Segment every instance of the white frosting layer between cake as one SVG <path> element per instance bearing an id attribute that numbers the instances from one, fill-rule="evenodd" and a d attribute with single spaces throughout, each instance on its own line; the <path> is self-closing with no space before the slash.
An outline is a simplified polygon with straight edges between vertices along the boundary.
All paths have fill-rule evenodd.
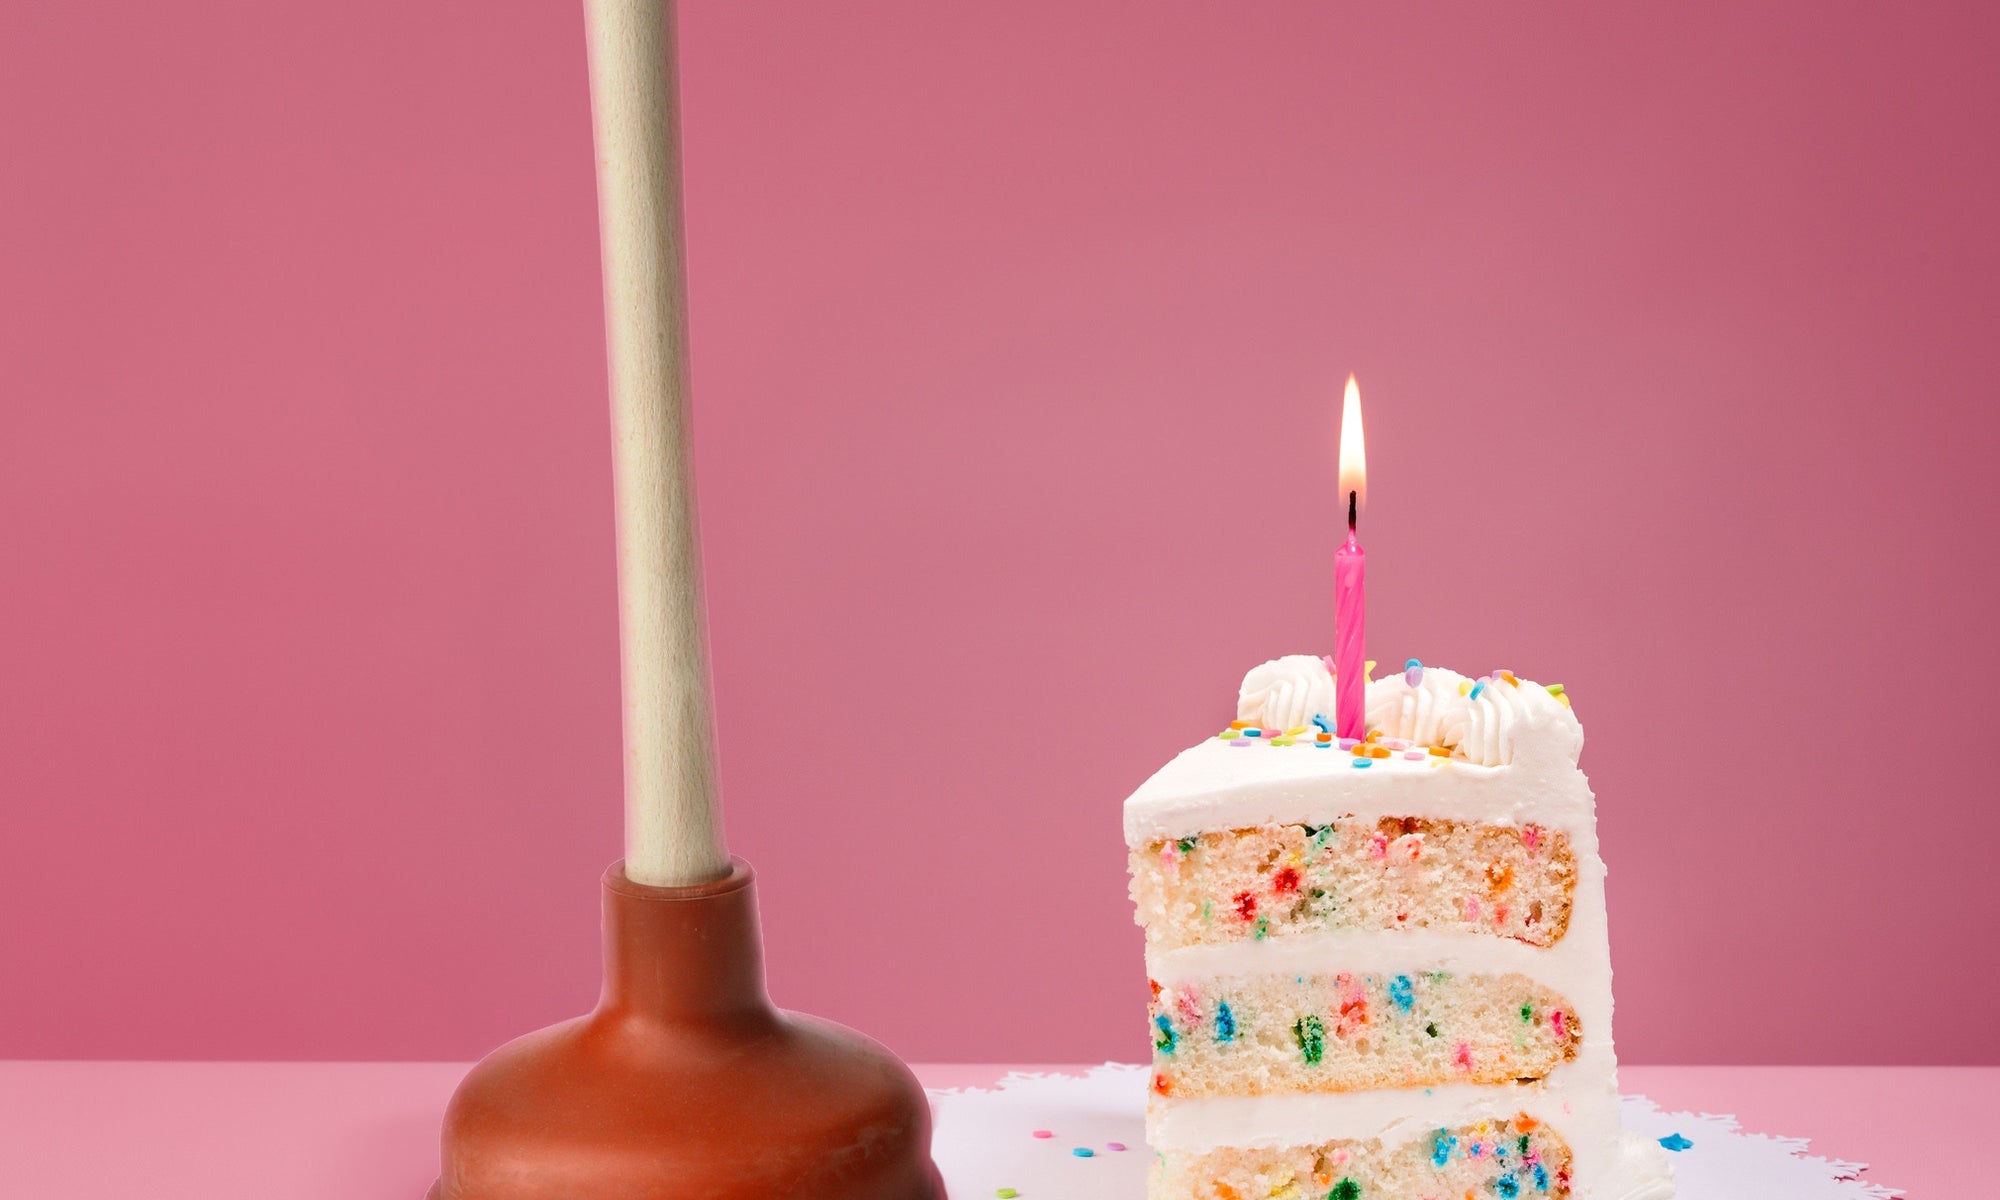
<path id="1" fill-rule="evenodd" d="M 1124 833 L 1129 846 L 1238 827 L 1414 816 L 1469 822 L 1540 825 L 1567 833 L 1578 867 L 1569 929 L 1555 946 L 1542 949 L 1499 936 L 1424 930 L 1311 934 L 1147 952 L 1148 973 L 1162 983 L 1277 974 L 1454 972 L 1524 974 L 1562 994 L 1585 1030 L 1578 1054 L 1539 1083 L 1213 1098 L 1153 1098 L 1147 1123 L 1154 1148 L 1198 1153 L 1221 1146 L 1281 1146 L 1348 1138 L 1401 1142 L 1446 1127 L 1525 1112 L 1552 1125 L 1572 1148 L 1574 1193 L 1583 1200 L 1663 1200 L 1673 1194 L 1668 1156 L 1659 1145 L 1623 1132 L 1619 1120 L 1603 863 L 1597 843 L 1593 793 L 1578 766 L 1582 729 L 1567 707 L 1537 683 L 1487 679 L 1474 697 L 1456 673 L 1426 667 L 1414 684 L 1402 674 L 1369 683 L 1368 724 L 1387 738 L 1452 748 L 1452 757 L 1394 755 L 1358 768 L 1350 752 L 1304 739 L 1289 745 L 1210 739 L 1178 755 L 1137 790 L 1124 805 Z M 1239 720 L 1269 720 L 1280 731 L 1296 727 L 1297 697 L 1323 695 L 1307 663 L 1326 669 L 1322 660 L 1294 656 L 1252 671 L 1239 698 Z"/>
<path id="2" fill-rule="evenodd" d="M 1546 950 L 1514 939 L 1456 930 L 1411 929 L 1299 934 L 1264 941 L 1248 940 L 1191 945 L 1148 954 L 1148 977 L 1168 987 L 1208 980 L 1274 975 L 1298 976 L 1346 971 L 1359 975 L 1388 976 L 1436 971 L 1464 974 L 1497 975 L 1513 973 L 1529 975 L 1565 996 L 1588 987 L 1590 973 L 1601 968 L 1567 936 Z"/>

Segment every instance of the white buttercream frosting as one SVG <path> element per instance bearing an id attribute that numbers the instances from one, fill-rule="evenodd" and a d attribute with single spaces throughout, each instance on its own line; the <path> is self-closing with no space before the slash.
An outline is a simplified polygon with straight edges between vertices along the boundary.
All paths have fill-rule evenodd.
<path id="1" fill-rule="evenodd" d="M 1593 797 L 1583 774 L 1571 765 L 1528 761 L 1497 768 L 1418 752 L 1415 760 L 1397 753 L 1358 769 L 1351 755 L 1335 746 L 1238 746 L 1212 737 L 1176 756 L 1137 789 L 1123 805 L 1124 831 L 1129 846 L 1217 830 L 1276 824 L 1325 824 L 1342 818 L 1372 820 L 1385 816 L 1426 815 L 1454 821 L 1545 825 L 1566 830 L 1589 826 Z"/>
<path id="2" fill-rule="evenodd" d="M 1290 655 L 1255 666 L 1245 677 L 1239 690 L 1236 719 L 1256 727 L 1284 730 L 1309 726 L 1316 715 L 1331 723 L 1334 715 L 1335 686 L 1333 673 L 1324 659 L 1309 655 Z"/>

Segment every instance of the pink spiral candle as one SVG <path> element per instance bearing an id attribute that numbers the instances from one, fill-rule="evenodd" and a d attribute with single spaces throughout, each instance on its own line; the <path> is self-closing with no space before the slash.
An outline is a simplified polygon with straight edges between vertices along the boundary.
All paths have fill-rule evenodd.
<path id="1" fill-rule="evenodd" d="M 1365 720 L 1366 661 L 1365 656 L 1365 554 L 1351 529 L 1335 556 L 1335 612 L 1336 737 L 1364 739 L 1366 735 Z"/>
<path id="2" fill-rule="evenodd" d="M 1335 554 L 1335 614 L 1336 736 L 1363 740 L 1366 736 L 1365 703 L 1366 672 L 1365 643 L 1365 555 L 1356 537 L 1358 510 L 1366 492 L 1365 448 L 1357 383 L 1351 375 L 1344 391 L 1339 447 L 1339 488 L 1346 507 L 1347 538 Z"/>

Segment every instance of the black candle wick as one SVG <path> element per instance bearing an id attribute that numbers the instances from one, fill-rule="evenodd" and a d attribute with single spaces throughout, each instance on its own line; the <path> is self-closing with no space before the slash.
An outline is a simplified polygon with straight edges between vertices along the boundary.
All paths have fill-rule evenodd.
<path id="1" fill-rule="evenodd" d="M 1358 490 L 1350 490 L 1348 498 L 1347 511 L 1347 524 L 1351 534 L 1356 531 L 1357 505 Z"/>

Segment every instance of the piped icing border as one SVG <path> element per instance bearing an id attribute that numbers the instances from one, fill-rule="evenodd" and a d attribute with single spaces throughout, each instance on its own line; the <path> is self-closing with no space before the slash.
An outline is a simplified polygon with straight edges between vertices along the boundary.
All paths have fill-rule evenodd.
<path id="1" fill-rule="evenodd" d="M 1584 738 L 1564 687 L 1525 680 L 1505 669 L 1474 679 L 1410 659 L 1401 674 L 1368 682 L 1365 699 L 1369 742 L 1384 752 L 1361 757 L 1381 757 L 1394 752 L 1414 761 L 1428 754 L 1495 768 L 1520 761 L 1577 763 Z M 1239 689 L 1236 720 L 1218 737 L 1232 745 L 1305 746 L 1317 749 L 1356 750 L 1357 739 L 1335 739 L 1331 723 L 1336 678 L 1330 659 L 1308 655 L 1289 655 L 1260 664 L 1247 673 Z"/>

